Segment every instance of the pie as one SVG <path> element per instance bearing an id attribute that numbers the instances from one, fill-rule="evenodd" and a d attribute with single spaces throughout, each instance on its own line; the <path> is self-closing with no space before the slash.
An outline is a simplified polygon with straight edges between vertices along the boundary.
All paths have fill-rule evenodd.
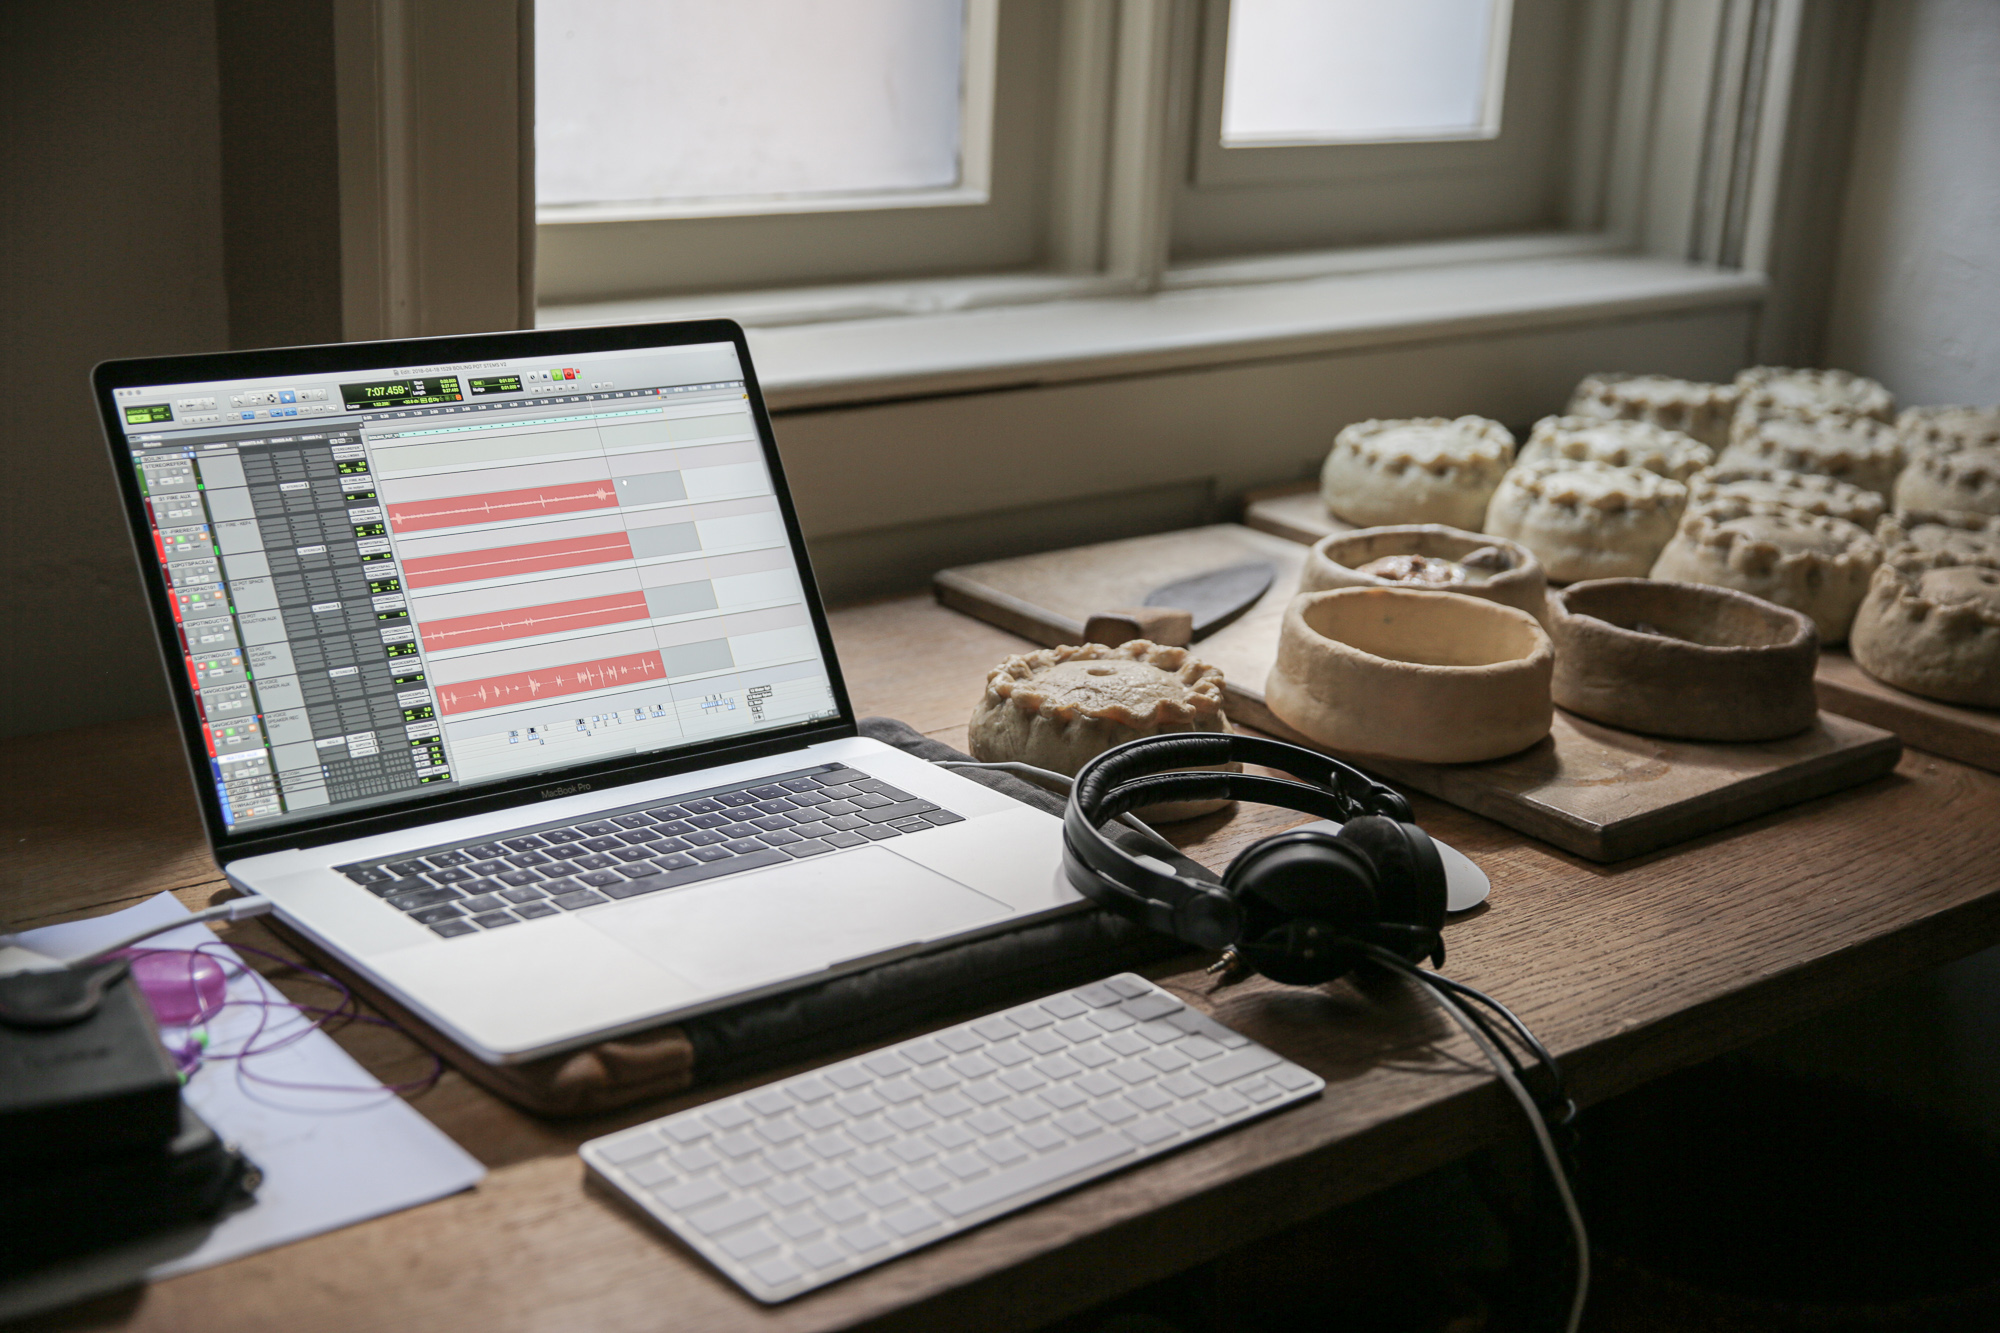
<path id="1" fill-rule="evenodd" d="M 1008 658 L 988 674 L 986 688 L 969 724 L 969 749 L 980 762 L 1018 762 L 1072 776 L 1090 759 L 1115 745 L 1142 736 L 1176 732 L 1226 732 L 1222 671 L 1190 656 L 1185 648 L 1159 646 L 1142 638 L 1114 647 L 1092 644 L 1050 648 Z M 1139 817 L 1164 820 L 1195 817 L 1228 804 L 1212 800 L 1155 805 L 1138 811 Z"/>
<path id="2" fill-rule="evenodd" d="M 1954 511 L 1905 510 L 1881 519 L 1874 532 L 1887 560 L 1892 557 L 1944 558 L 1945 563 L 1960 557 L 1984 557 L 2000 559 L 2000 516 Z"/>
<path id="3" fill-rule="evenodd" d="M 1500 423 L 1474 415 L 1454 419 L 1436 418 L 1362 421 L 1340 430 L 1321 472 L 1322 496 L 1330 512 L 1347 522 L 1364 527 L 1388 524 L 1433 523 L 1477 530 L 1496 485 L 1514 457 L 1515 441 Z"/>
<path id="4" fill-rule="evenodd" d="M 1902 559 L 1888 561 L 1878 568 L 1854 622 L 1851 647 L 1856 662 L 1872 676 L 1898 688 L 1941 701 L 2000 709 L 2000 559 L 1965 558 L 1957 563 L 1938 564 Z"/>
<path id="5" fill-rule="evenodd" d="M 1729 587 L 1804 613 L 1814 621 L 1823 644 L 1843 642 L 1881 554 L 1878 544 L 1862 528 L 1843 520 L 1762 502 L 1725 499 L 1690 511 L 1650 571 L 1653 579 Z"/>
<path id="6" fill-rule="evenodd" d="M 1982 407 L 1948 405 L 1911 407 L 1899 414 L 1896 424 L 1910 458 L 1929 450 L 1955 451 L 1961 448 L 2000 448 L 2000 406 Z"/>
<path id="7" fill-rule="evenodd" d="M 1739 414 L 1734 439 L 1718 460 L 1718 466 L 1775 468 L 1830 477 L 1886 496 L 1893 488 L 1906 460 L 1901 438 L 1894 427 L 1870 418 L 1823 414 L 1816 416 L 1776 415 L 1746 424 L 1746 418 Z"/>
<path id="8" fill-rule="evenodd" d="M 1546 581 L 1541 565 L 1530 550 L 1508 539 L 1436 525 L 1406 525 L 1371 528 L 1333 534 L 1312 545 L 1302 568 L 1299 589 L 1303 593 L 1341 587 L 1392 586 L 1456 592 L 1514 606 L 1540 618 L 1543 613 Z"/>
<path id="9" fill-rule="evenodd" d="M 1644 575 L 1674 533 L 1688 494 L 1683 484 L 1653 472 L 1592 461 L 1532 462 L 1510 471 L 1492 497 L 1484 526 L 1488 533 L 1515 540 L 1535 554 L 1552 582 L 1568 582 L 1591 578 Z"/>
<path id="10" fill-rule="evenodd" d="M 1941 510 L 2000 515 L 2000 447 L 1988 448 L 1967 448 L 1952 452 L 1929 451 L 1915 457 L 1894 484 L 1896 510 Z"/>
<path id="11" fill-rule="evenodd" d="M 1735 385 L 1684 380 L 1660 375 L 1601 373 L 1588 376 L 1576 386 L 1567 408 L 1567 415 L 1642 421 L 1687 435 L 1708 447 L 1719 448 L 1726 444 L 1739 393 Z"/>
<path id="12" fill-rule="evenodd" d="M 1867 418 L 1889 423 L 1894 403 L 1889 391 L 1877 381 L 1839 370 L 1796 369 L 1759 366 L 1740 371 L 1734 382 L 1740 394 L 1728 439 L 1733 444 L 1765 420 L 1783 417 L 1806 420 Z"/>
<path id="13" fill-rule="evenodd" d="M 1683 433 L 1640 420 L 1604 419 L 1582 416 L 1544 417 L 1536 423 L 1516 462 L 1595 460 L 1615 466 L 1636 467 L 1684 482 L 1714 461 L 1714 451 Z"/>
<path id="14" fill-rule="evenodd" d="M 1549 687 L 1555 657 L 1548 637 L 1535 617 L 1514 607 L 1446 592 L 1359 586 L 1300 595 L 1287 608 L 1266 690 L 1267 706 L 1282 722 L 1313 742 L 1339 752 L 1442 763 L 1476 762 L 1515 753 L 1546 737 L 1554 714 Z"/>
<path id="15" fill-rule="evenodd" d="M 1766 467 L 1717 467 L 1698 473 L 1690 482 L 1689 507 L 1694 508 L 1727 499 L 1781 504 L 1793 508 L 1843 519 L 1866 529 L 1874 526 L 1886 510 L 1886 499 L 1880 494 L 1821 474 Z"/>

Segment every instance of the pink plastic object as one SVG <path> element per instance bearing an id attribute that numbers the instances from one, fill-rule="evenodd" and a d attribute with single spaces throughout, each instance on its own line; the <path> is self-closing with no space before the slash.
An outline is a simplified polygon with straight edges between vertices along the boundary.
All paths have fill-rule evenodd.
<path id="1" fill-rule="evenodd" d="M 213 1016 L 223 1004 L 227 994 L 226 978 L 219 962 L 204 955 L 182 950 L 143 951 L 129 950 L 116 955 L 130 959 L 130 971 L 160 1025 L 170 1027 L 195 1025 Z"/>

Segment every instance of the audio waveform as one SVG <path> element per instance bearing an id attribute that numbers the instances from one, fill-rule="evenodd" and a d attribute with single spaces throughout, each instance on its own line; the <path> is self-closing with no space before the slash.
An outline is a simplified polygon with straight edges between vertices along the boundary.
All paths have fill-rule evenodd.
<path id="1" fill-rule="evenodd" d="M 406 587 L 421 588 L 478 580 L 509 577 L 560 568 L 634 559 L 628 536 L 622 533 L 588 535 L 552 541 L 426 557 L 405 558 L 402 574 Z"/>
<path id="2" fill-rule="evenodd" d="M 418 626 L 426 649 L 433 651 L 628 621 L 649 618 L 650 612 L 643 593 L 629 592 L 591 598 L 431 621 Z"/>
<path id="3" fill-rule="evenodd" d="M 398 532 L 415 532 L 433 528 L 469 525 L 533 516 L 614 507 L 618 504 L 615 488 L 609 480 L 537 487 L 501 492 L 469 495 L 391 505 L 388 509 L 389 524 Z"/>
<path id="4" fill-rule="evenodd" d="M 447 715 L 607 688 L 664 676 L 664 667 L 658 651 L 647 652 L 436 687 L 439 713 Z"/>

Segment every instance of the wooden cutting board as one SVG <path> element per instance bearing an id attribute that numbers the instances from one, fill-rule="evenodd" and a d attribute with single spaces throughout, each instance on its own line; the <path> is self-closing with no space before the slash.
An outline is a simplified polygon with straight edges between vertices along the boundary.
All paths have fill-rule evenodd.
<path id="1" fill-rule="evenodd" d="M 1896 736 L 1873 725 L 1823 713 L 1812 730 L 1784 740 L 1742 746 L 1681 741 L 1622 733 L 1558 711 L 1550 737 L 1518 755 L 1478 764 L 1441 765 L 1374 759 L 1355 761 L 1392 782 L 1441 798 L 1595 861 L 1621 860 L 1871 779 L 1893 770 L 1902 749 Z M 1240 525 L 1219 525 L 945 570 L 934 577 L 938 601 L 1048 645 L 1079 641 L 1084 621 L 1097 610 L 1137 604 L 1157 585 L 1243 560 L 1268 558 L 1278 570 L 1272 588 L 1243 617 L 1196 645 L 1196 653 L 1225 672 L 1228 714 L 1239 723 L 1307 744 L 1267 710 L 1263 693 L 1284 611 L 1296 586 L 1305 547 Z"/>
<path id="2" fill-rule="evenodd" d="M 1894 731 L 1907 745 L 1993 771 L 2000 771 L 2000 710 L 1949 704 L 1910 694 L 1867 675 L 1844 649 L 1824 649 L 1821 656 L 1815 680 L 1820 708 Z"/>
<path id="3" fill-rule="evenodd" d="M 1333 516 L 1321 501 L 1318 484 L 1311 482 L 1300 483 L 1246 492 L 1244 524 L 1257 530 L 1309 545 L 1334 532 L 1354 530 L 1355 526 Z"/>
<path id="4" fill-rule="evenodd" d="M 1992 771 L 2000 771 L 2000 711 L 1947 704 L 1913 695 L 1869 677 L 1842 648 L 1823 650 L 1816 675 L 1818 699 L 1821 709 L 1895 732 L 1905 744 Z M 1331 515 L 1320 500 L 1316 483 L 1303 482 L 1246 493 L 1244 522 L 1251 528 L 1309 545 L 1334 532 L 1353 530 L 1353 526 Z"/>

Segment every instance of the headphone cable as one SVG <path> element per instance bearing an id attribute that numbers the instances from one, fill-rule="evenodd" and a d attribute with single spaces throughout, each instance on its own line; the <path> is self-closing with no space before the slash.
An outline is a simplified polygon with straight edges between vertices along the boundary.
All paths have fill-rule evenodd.
<path id="1" fill-rule="evenodd" d="M 1584 1221 L 1570 1186 L 1568 1175 L 1540 1107 L 1515 1073 L 1514 1058 L 1489 1039 L 1485 1024 L 1471 1014 L 1450 987 L 1435 984 L 1445 979 L 1417 967 L 1400 956 L 1377 945 L 1355 941 L 1369 957 L 1411 978 L 1424 988 L 1487 1057 L 1495 1073 L 1525 1113 L 1553 1181 L 1572 1232 L 1576 1250 L 1577 1276 L 1565 1328 L 1566 1333 L 1578 1333 L 1590 1281 L 1590 1248 Z M 1518 1026 L 1519 1020 L 1508 1015 L 1510 1021 Z"/>

